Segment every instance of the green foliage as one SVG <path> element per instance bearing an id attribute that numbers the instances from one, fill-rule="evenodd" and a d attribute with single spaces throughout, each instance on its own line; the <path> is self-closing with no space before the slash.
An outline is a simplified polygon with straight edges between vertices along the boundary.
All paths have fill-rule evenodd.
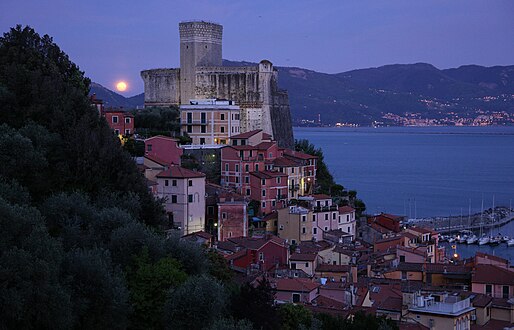
<path id="1" fill-rule="evenodd" d="M 223 256 L 216 252 L 211 250 L 212 251 L 208 251 L 207 255 L 209 262 L 209 274 L 220 281 L 224 283 L 230 283 L 233 277 L 232 271 L 230 269 L 227 262 Z"/>
<path id="2" fill-rule="evenodd" d="M 302 328 L 310 329 L 312 320 L 312 314 L 307 308 L 302 305 L 290 304 L 285 304 L 280 306 L 278 310 L 278 314 L 280 318 L 281 322 L 281 329 L 288 330 L 294 330 Z"/>
<path id="3" fill-rule="evenodd" d="M 186 280 L 187 274 L 183 271 L 180 263 L 176 260 L 169 257 L 165 257 L 153 262 L 149 256 L 148 248 L 144 248 L 134 259 L 133 265 L 128 272 L 129 276 L 128 282 L 131 293 L 131 301 L 134 311 L 131 320 L 132 328 L 139 329 L 144 329 L 159 328 L 162 321 L 162 310 L 166 299 L 167 293 L 170 288 L 175 288 Z"/>
<path id="4" fill-rule="evenodd" d="M 177 107 L 148 107 L 141 110 L 135 110 L 133 111 L 135 123 L 135 128 L 138 134 L 147 137 L 156 135 L 175 136 L 180 136 L 180 112 Z"/>
<path id="5" fill-rule="evenodd" d="M 326 314 L 316 314 L 315 318 L 320 321 L 322 330 L 359 330 L 365 329 L 376 330 L 394 330 L 399 329 L 397 324 L 393 320 L 382 317 L 384 316 L 378 317 L 361 311 L 359 311 L 347 319 L 339 316 L 333 316 Z"/>
<path id="6" fill-rule="evenodd" d="M 277 314 L 273 305 L 275 297 L 269 281 L 265 278 L 258 280 L 256 287 L 247 282 L 240 288 L 240 292 L 231 299 L 231 303 L 232 314 L 239 319 L 247 319 L 252 322 L 255 328 L 260 329 L 276 329 L 279 327 Z"/>
<path id="7" fill-rule="evenodd" d="M 209 327 L 226 311 L 227 297 L 223 284 L 210 276 L 202 275 L 191 277 L 182 285 L 176 289 L 170 291 L 164 310 L 165 322 L 166 329 L 196 329 Z"/>
<path id="8" fill-rule="evenodd" d="M 253 330 L 253 327 L 250 321 L 244 319 L 242 320 L 235 320 L 231 318 L 223 318 L 216 320 L 213 325 L 208 328 L 210 330 Z"/>
<path id="9" fill-rule="evenodd" d="M 319 148 L 316 149 L 314 145 L 307 140 L 304 139 L 300 140 L 295 140 L 295 150 L 300 151 L 307 154 L 317 156 L 317 171 L 316 175 L 317 191 L 319 193 L 327 194 L 331 194 L 331 187 L 336 184 L 325 163 L 323 153 L 321 149 Z"/>

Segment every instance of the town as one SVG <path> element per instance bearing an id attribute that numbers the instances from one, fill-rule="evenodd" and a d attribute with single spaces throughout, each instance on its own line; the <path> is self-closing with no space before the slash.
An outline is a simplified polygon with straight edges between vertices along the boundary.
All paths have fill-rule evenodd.
<path id="1" fill-rule="evenodd" d="M 349 199 L 319 193 L 318 175 L 319 157 L 296 150 L 288 142 L 287 135 L 277 133 L 277 127 L 269 122 L 270 112 L 262 103 L 241 108 L 238 100 L 214 97 L 197 98 L 194 88 L 190 86 L 171 98 L 188 98 L 179 102 L 181 132 L 189 137 L 191 144 L 181 144 L 177 138 L 160 135 L 144 138 L 144 156 L 134 158 L 153 195 L 163 201 L 168 221 L 167 234 L 179 233 L 182 240 L 195 243 L 215 252 L 223 258 L 239 280 L 257 286 L 264 279 L 269 282 L 274 292 L 274 302 L 279 305 L 289 303 L 302 305 L 315 313 L 324 313 L 348 319 L 358 312 L 387 317 L 397 323 L 400 329 L 500 329 L 514 324 L 514 272 L 507 259 L 478 252 L 471 258 L 463 258 L 439 245 L 441 237 L 436 230 L 409 225 L 404 216 L 385 214 L 367 215 L 357 211 Z M 122 109 L 107 109 L 93 96 L 91 100 L 116 134 L 134 137 L 134 115 Z M 221 28 L 213 23 L 190 22 L 180 25 L 183 35 L 182 56 L 187 56 L 188 43 L 206 42 L 210 30 L 218 38 Z M 271 63 L 262 61 L 257 71 L 274 72 Z M 186 163 L 195 158 L 199 168 L 191 169 Z M 208 74 L 210 68 L 204 63 L 200 69 L 202 75 Z M 144 71 L 142 75 L 149 82 L 154 71 Z M 195 66 L 194 58 L 180 61 Z M 222 75 L 223 68 L 216 67 L 215 75 Z M 245 74 L 253 75 L 253 68 L 245 68 Z M 201 45 L 195 44 L 190 48 L 202 51 Z M 227 81 L 234 72 L 227 69 Z M 159 84 L 150 81 L 148 89 Z M 176 102 L 160 99 L 166 105 Z M 203 38 L 195 38 L 195 33 L 202 33 Z M 146 92 L 155 98 L 158 92 Z M 149 99 L 149 103 L 154 105 L 155 99 Z"/>

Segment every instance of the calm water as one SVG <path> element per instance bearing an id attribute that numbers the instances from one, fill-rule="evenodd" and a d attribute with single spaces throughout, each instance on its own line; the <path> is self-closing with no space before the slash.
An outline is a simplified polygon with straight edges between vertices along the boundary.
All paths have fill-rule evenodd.
<path id="1" fill-rule="evenodd" d="M 370 213 L 383 211 L 413 217 L 457 215 L 467 214 L 470 198 L 473 212 L 480 212 L 482 197 L 486 208 L 492 206 L 493 194 L 495 198 L 495 205 L 509 206 L 510 201 L 514 199 L 514 127 L 394 127 L 386 128 L 294 128 L 295 139 L 306 139 L 323 150 L 326 162 L 336 181 L 349 189 L 357 190 L 358 196 L 364 200 Z"/>

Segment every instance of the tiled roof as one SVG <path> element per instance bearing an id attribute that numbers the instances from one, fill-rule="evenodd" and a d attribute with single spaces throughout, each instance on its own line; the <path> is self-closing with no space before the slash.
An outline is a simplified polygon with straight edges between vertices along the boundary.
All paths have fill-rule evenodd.
<path id="1" fill-rule="evenodd" d="M 165 166 L 169 165 L 169 163 L 161 159 L 160 158 L 153 155 L 148 155 L 148 154 L 143 157 L 146 158 L 160 165 Z"/>
<path id="2" fill-rule="evenodd" d="M 313 304 L 315 304 L 315 306 L 329 308 L 337 309 L 341 310 L 344 308 L 348 307 L 348 305 L 342 302 L 326 297 L 322 295 L 320 295 L 313 300 Z"/>
<path id="3" fill-rule="evenodd" d="M 481 258 L 493 260 L 499 262 L 506 264 L 508 264 L 508 260 L 500 257 L 485 253 L 478 251 L 475 253 L 475 257 L 479 257 Z"/>
<path id="4" fill-rule="evenodd" d="M 173 165 L 168 168 L 168 169 L 163 171 L 158 174 L 157 175 L 158 178 L 199 178 L 207 176 L 203 173 L 186 169 L 177 165 Z"/>
<path id="5" fill-rule="evenodd" d="M 316 159 L 319 157 L 311 155 L 303 153 L 298 151 L 294 151 L 289 149 L 284 149 L 284 154 L 288 156 L 290 156 L 301 159 Z"/>
<path id="6" fill-rule="evenodd" d="M 197 236 L 202 238 L 207 239 L 209 240 L 213 238 L 213 235 L 210 234 L 204 231 L 199 231 L 197 232 L 192 233 L 182 236 L 183 237 L 188 237 Z"/>
<path id="7" fill-rule="evenodd" d="M 349 206 L 343 206 L 339 207 L 339 212 L 340 214 L 351 213 L 355 211 L 355 209 Z"/>
<path id="8" fill-rule="evenodd" d="M 227 240 L 240 246 L 247 248 L 251 250 L 258 250 L 270 241 L 282 246 L 285 246 L 285 240 L 273 235 L 269 235 L 271 236 L 267 239 L 263 237 L 262 238 L 248 237 L 242 237 L 230 238 Z"/>
<path id="9" fill-rule="evenodd" d="M 312 282 L 310 279 L 292 278 L 293 279 L 288 278 L 284 279 L 278 279 L 276 282 L 276 290 L 280 291 L 309 292 L 317 288 L 322 284 Z"/>
<path id="10" fill-rule="evenodd" d="M 401 297 L 395 297 L 389 296 L 382 302 L 378 304 L 377 309 L 390 311 L 401 312 L 402 310 L 402 301 L 403 301 Z"/>
<path id="11" fill-rule="evenodd" d="M 277 143 L 273 142 L 262 142 L 258 144 L 255 147 L 260 150 L 266 150 L 270 148 Z"/>
<path id="12" fill-rule="evenodd" d="M 341 265 L 325 264 L 321 264 L 317 266 L 316 271 L 317 272 L 350 272 L 351 270 L 351 266 L 349 265 Z"/>
<path id="13" fill-rule="evenodd" d="M 282 167 L 295 167 L 300 166 L 300 164 L 294 160 L 289 158 L 283 157 L 278 157 L 272 161 L 275 166 Z"/>
<path id="14" fill-rule="evenodd" d="M 258 129 L 260 130 L 255 130 L 243 133 L 242 133 L 235 135 L 233 135 L 229 138 L 232 139 L 246 139 L 251 137 L 257 134 L 263 130 Z"/>
<path id="15" fill-rule="evenodd" d="M 473 300 L 472 298 L 472 303 L 474 307 L 481 307 L 481 308 L 485 307 L 491 303 L 492 301 L 492 297 L 489 296 L 484 294 L 476 294 L 476 295 Z"/>
<path id="16" fill-rule="evenodd" d="M 410 227 L 409 229 L 413 231 L 415 231 L 419 233 L 424 234 L 432 233 L 432 230 L 426 229 L 428 228 L 416 227 Z"/>
<path id="17" fill-rule="evenodd" d="M 291 261 L 315 261 L 317 256 L 317 254 L 311 253 L 295 253 L 291 255 L 289 259 Z"/>
<path id="18" fill-rule="evenodd" d="M 261 171 L 259 172 L 251 172 L 250 174 L 255 176 L 261 179 L 269 179 L 279 177 L 287 177 L 287 174 L 281 172 L 273 171 Z"/>
<path id="19" fill-rule="evenodd" d="M 506 285 L 514 285 L 514 271 L 506 268 L 492 265 L 487 265 L 477 264 L 472 276 L 472 282 L 477 283 L 493 284 Z"/>
<path id="20" fill-rule="evenodd" d="M 332 247 L 332 246 L 333 245 L 326 241 L 302 241 L 298 246 L 299 251 L 302 253 L 316 253 L 320 251 L 328 249 Z"/>

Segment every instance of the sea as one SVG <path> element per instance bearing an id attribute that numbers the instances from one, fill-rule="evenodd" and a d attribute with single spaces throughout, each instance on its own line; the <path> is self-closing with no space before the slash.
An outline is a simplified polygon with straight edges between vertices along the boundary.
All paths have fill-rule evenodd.
<path id="1" fill-rule="evenodd" d="M 336 182 L 348 189 L 357 191 L 357 196 L 364 201 L 367 207 L 366 213 L 376 213 L 383 212 L 407 216 L 411 219 L 436 216 L 466 216 L 470 210 L 474 213 L 480 212 L 483 204 L 485 209 L 495 206 L 509 206 L 514 204 L 514 126 L 488 126 L 486 127 L 390 127 L 374 128 L 368 127 L 316 128 L 298 127 L 294 128 L 295 139 L 307 139 L 323 152 L 325 161 Z M 487 246 L 479 247 L 488 253 L 505 254 L 514 263 L 514 247 L 508 248 L 503 244 L 495 248 Z M 500 233 L 514 237 L 514 221 L 502 228 L 494 230 Z M 463 256 L 473 255 L 478 246 L 462 247 Z"/>

